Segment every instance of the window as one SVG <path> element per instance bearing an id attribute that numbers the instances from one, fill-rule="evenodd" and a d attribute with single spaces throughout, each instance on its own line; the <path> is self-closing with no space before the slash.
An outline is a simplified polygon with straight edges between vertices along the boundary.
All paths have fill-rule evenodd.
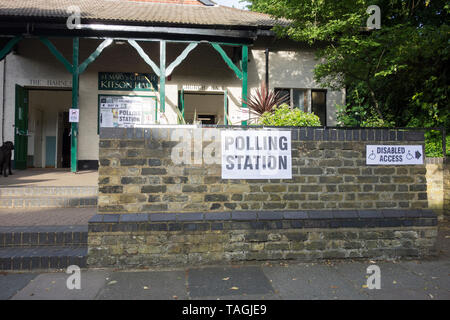
<path id="1" fill-rule="evenodd" d="M 303 111 L 307 111 L 308 110 L 304 107 L 307 105 L 306 100 L 306 90 L 302 89 L 286 88 L 275 88 L 275 92 L 280 92 L 280 96 L 288 95 L 289 99 L 287 103 L 292 107 L 290 108 L 297 108 Z"/>
<path id="2" fill-rule="evenodd" d="M 314 114 L 318 116 L 322 125 L 325 126 L 327 125 L 327 121 L 326 100 L 326 90 L 312 90 L 311 95 L 311 110 Z"/>

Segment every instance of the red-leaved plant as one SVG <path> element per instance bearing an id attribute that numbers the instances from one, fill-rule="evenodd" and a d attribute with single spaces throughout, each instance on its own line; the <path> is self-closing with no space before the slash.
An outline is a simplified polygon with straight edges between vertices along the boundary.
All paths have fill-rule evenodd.
<path id="1" fill-rule="evenodd" d="M 256 90 L 255 94 L 250 96 L 248 99 L 247 105 L 250 111 L 255 114 L 259 117 L 266 112 L 271 112 L 274 107 L 282 104 L 288 102 L 290 96 L 286 95 L 281 95 L 281 92 L 276 92 L 272 90 L 268 90 L 265 82 L 262 82 L 260 88 Z"/>

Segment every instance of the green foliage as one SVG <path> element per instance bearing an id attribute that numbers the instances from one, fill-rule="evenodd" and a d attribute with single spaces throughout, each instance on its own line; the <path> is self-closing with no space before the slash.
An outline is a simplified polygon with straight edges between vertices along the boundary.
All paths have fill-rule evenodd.
<path id="1" fill-rule="evenodd" d="M 439 131 L 430 131 L 426 133 L 425 134 L 425 153 L 427 157 L 442 157 L 443 155 L 442 137 L 442 133 Z M 446 155 L 450 157 L 450 135 L 446 135 Z"/>
<path id="2" fill-rule="evenodd" d="M 312 113 L 306 113 L 299 109 L 291 109 L 287 104 L 283 104 L 279 106 L 274 108 L 273 108 L 271 112 L 265 112 L 259 119 L 258 124 L 270 126 L 303 126 L 301 127 L 310 126 L 321 126 L 321 124 L 318 116 L 317 116 Z"/>
<path id="3" fill-rule="evenodd" d="M 276 30 L 279 36 L 313 44 L 317 51 L 317 58 L 321 59 L 314 71 L 315 79 L 324 87 L 335 89 L 347 88 L 347 105 L 339 118 L 341 123 L 364 126 L 373 125 L 377 126 L 394 125 L 398 127 L 410 126 L 425 127 L 443 126 L 450 130 L 449 102 L 449 58 L 450 28 L 448 24 L 449 18 L 450 6 L 446 0 L 322 0 L 251 0 L 251 10 L 269 13 L 279 18 L 291 19 L 291 24 Z M 369 14 L 365 12 L 367 7 L 374 4 L 381 8 L 381 30 L 364 30 Z"/>
<path id="4" fill-rule="evenodd" d="M 272 90 L 268 90 L 267 86 L 266 86 L 265 82 L 261 82 L 260 88 L 257 89 L 254 95 L 251 95 L 248 99 L 247 105 L 251 112 L 259 117 L 266 112 L 270 112 L 274 107 L 282 104 L 287 102 L 290 98 L 286 95 L 282 96 L 280 92 L 276 92 Z"/>

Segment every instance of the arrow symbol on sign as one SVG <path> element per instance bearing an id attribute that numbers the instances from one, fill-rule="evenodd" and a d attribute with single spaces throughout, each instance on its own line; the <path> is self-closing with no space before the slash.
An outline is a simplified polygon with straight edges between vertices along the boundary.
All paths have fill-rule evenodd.
<path id="1" fill-rule="evenodd" d="M 416 151 L 415 154 L 416 159 L 420 159 L 421 155 L 422 156 L 420 152 L 418 151 Z"/>

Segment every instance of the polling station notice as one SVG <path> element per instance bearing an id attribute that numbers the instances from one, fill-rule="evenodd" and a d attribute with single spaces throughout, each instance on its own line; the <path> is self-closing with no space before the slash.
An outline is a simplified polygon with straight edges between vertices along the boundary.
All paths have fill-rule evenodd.
<path id="1" fill-rule="evenodd" d="M 424 156 L 423 147 L 420 145 L 366 145 L 366 165 L 416 165 L 424 163 Z"/>
<path id="2" fill-rule="evenodd" d="M 222 158 L 222 179 L 292 179 L 291 132 L 292 131 L 268 131 L 260 130 L 256 131 L 240 130 L 227 130 L 221 132 Z"/>

